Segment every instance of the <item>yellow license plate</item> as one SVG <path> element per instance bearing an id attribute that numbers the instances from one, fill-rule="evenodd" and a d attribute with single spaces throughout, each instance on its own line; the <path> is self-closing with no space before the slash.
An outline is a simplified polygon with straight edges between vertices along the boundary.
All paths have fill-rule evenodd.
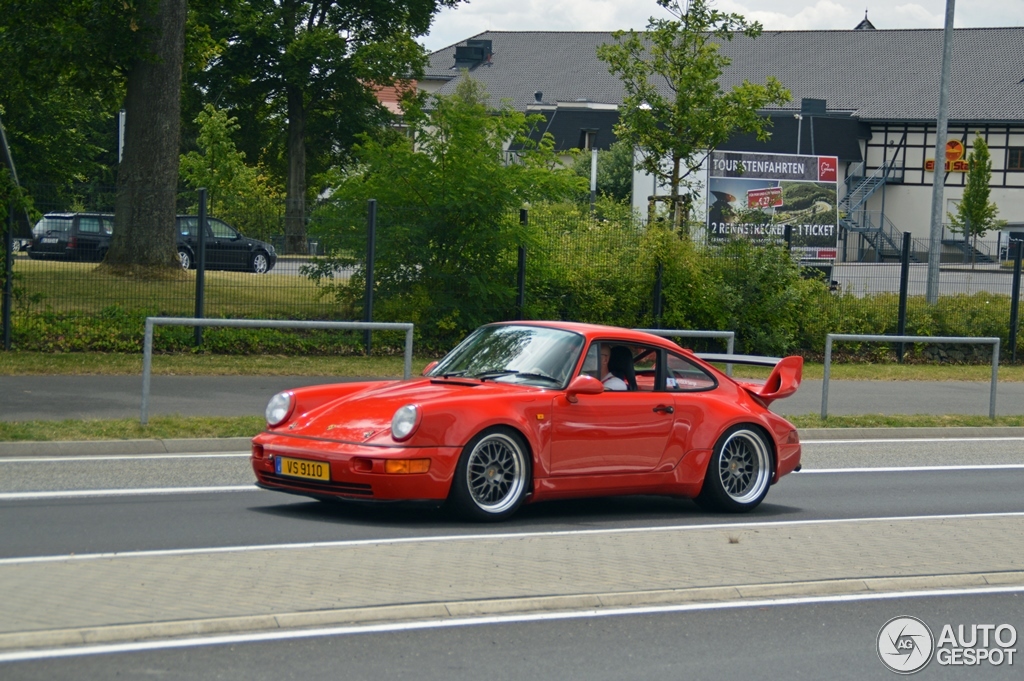
<path id="1" fill-rule="evenodd" d="M 278 474 L 287 476 L 330 481 L 330 468 L 328 463 L 323 462 L 283 457 L 277 457 L 275 460 L 275 467 Z"/>

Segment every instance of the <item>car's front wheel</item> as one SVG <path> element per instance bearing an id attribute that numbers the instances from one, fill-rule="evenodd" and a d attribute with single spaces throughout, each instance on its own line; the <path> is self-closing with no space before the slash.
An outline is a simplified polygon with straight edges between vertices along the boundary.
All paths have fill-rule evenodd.
<path id="1" fill-rule="evenodd" d="M 731 428 L 724 433 L 717 443 L 707 470 L 702 490 L 696 500 L 703 507 L 717 511 L 737 513 L 750 511 L 758 506 L 765 497 L 771 484 L 773 459 L 771 447 L 762 431 L 751 425 L 739 425 Z"/>
<path id="2" fill-rule="evenodd" d="M 191 252 L 184 248 L 178 248 L 178 254 L 182 268 L 186 270 L 191 269 L 193 264 Z"/>
<path id="3" fill-rule="evenodd" d="M 457 513 L 470 520 L 490 522 L 503 520 L 512 515 L 523 502 L 528 492 L 531 473 L 531 464 L 526 445 L 519 434 L 509 428 L 493 428 L 478 434 L 464 448 L 455 473 L 449 498 L 449 504 Z"/>
<path id="4" fill-rule="evenodd" d="M 267 254 L 261 251 L 257 251 L 252 257 L 250 263 L 250 268 L 253 273 L 262 274 L 267 272 L 269 268 L 269 259 Z"/>

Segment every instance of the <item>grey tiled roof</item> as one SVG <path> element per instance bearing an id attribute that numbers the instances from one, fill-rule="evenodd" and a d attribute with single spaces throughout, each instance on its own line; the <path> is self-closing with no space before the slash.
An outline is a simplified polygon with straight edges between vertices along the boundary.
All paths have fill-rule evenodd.
<path id="1" fill-rule="evenodd" d="M 739 37 L 722 45 L 722 52 L 733 59 L 721 82 L 725 88 L 746 80 L 761 82 L 769 75 L 775 75 L 791 92 L 794 100 L 784 108 L 798 109 L 802 97 L 825 99 L 830 110 L 849 110 L 865 120 L 892 121 L 934 121 L 937 115 L 943 33 L 941 29 L 906 30 L 782 31 L 766 32 L 756 39 Z M 620 82 L 594 54 L 598 45 L 614 41 L 610 32 L 512 32 L 490 31 L 471 38 L 493 41 L 492 60 L 471 70 L 471 76 L 485 84 L 493 100 L 510 99 L 519 110 L 534 102 L 534 91 L 541 91 L 545 102 L 588 100 L 603 103 L 621 103 L 623 92 Z M 960 29 L 955 30 L 951 77 L 950 120 L 977 122 L 1024 122 L 1024 27 Z M 426 77 L 458 77 L 454 64 L 454 45 L 432 53 Z M 452 79 L 440 92 L 451 92 L 456 84 Z"/>

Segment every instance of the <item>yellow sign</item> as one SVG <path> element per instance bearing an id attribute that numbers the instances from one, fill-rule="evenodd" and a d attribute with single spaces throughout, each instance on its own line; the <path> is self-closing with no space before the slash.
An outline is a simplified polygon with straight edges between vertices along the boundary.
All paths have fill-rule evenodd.
<path id="1" fill-rule="evenodd" d="M 969 162 L 963 158 L 965 151 L 963 143 L 958 140 L 949 140 L 946 145 L 946 149 L 945 172 L 968 172 L 969 168 Z M 935 166 L 935 159 L 926 159 L 925 164 L 925 171 L 934 172 Z"/>

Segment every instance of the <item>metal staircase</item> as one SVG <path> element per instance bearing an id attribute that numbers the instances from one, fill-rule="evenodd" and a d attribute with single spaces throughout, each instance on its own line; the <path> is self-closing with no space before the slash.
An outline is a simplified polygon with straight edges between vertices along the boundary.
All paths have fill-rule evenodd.
<path id="1" fill-rule="evenodd" d="M 873 253 L 875 263 L 900 258 L 903 235 L 889 219 L 879 211 L 866 211 L 866 205 L 868 200 L 877 190 L 888 182 L 902 181 L 902 166 L 896 165 L 895 160 L 886 161 L 869 175 L 863 174 L 864 164 L 851 168 L 845 180 L 847 190 L 845 195 L 839 202 L 839 224 L 848 234 L 855 234 L 859 237 L 858 260 L 862 262 L 867 253 Z M 911 262 L 920 262 L 912 250 L 910 256 Z"/>

